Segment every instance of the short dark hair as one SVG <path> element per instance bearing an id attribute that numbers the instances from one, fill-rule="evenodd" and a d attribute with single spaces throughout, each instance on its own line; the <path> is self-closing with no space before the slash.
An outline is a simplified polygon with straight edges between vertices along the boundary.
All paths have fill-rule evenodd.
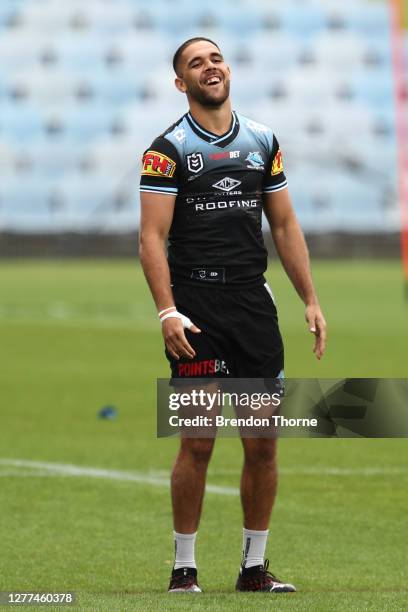
<path id="1" fill-rule="evenodd" d="M 187 40 L 179 46 L 174 55 L 173 60 L 173 67 L 176 74 L 177 74 L 177 67 L 181 56 L 183 52 L 187 47 L 196 42 L 204 41 L 209 42 L 215 46 L 220 51 L 219 45 L 212 40 L 208 38 L 204 37 L 195 37 Z"/>

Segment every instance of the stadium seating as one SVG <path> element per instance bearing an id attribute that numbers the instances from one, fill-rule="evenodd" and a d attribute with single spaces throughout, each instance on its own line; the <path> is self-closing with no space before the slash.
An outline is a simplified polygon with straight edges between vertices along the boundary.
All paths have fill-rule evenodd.
<path id="1" fill-rule="evenodd" d="M 13 144 L 24 141 L 32 141 L 40 138 L 43 132 L 43 118 L 40 109 L 29 105 L 11 104 L 1 106 L 0 123 L 0 137 L 5 141 L 9 141 Z"/>
<path id="2" fill-rule="evenodd" d="M 18 181 L 13 177 L 8 177 L 7 181 L 3 180 L 0 186 L 0 226 L 1 230 L 21 231 L 25 232 L 36 231 L 49 231 L 54 229 L 56 220 L 53 216 L 50 204 L 50 184 L 44 181 L 42 177 L 38 176 L 30 177 L 25 176 L 23 180 Z"/>
<path id="3" fill-rule="evenodd" d="M 137 178 L 140 156 L 153 138 L 186 112 L 186 99 L 175 89 L 170 64 L 175 47 L 190 35 L 203 34 L 218 41 L 232 69 L 232 90 L 234 108 L 271 126 L 277 134 L 284 152 L 287 174 L 300 220 L 306 228 L 318 230 L 374 227 L 385 231 L 395 226 L 396 212 L 395 128 L 389 14 L 385 3 L 357 0 L 349 3 L 339 0 L 259 0 L 208 0 L 204 5 L 187 0 L 156 0 L 155 4 L 134 0 L 2 0 L 0 4 L 0 162 L 4 179 L 0 197 L 1 226 L 28 231 L 104 228 L 119 231 L 137 223 Z"/>

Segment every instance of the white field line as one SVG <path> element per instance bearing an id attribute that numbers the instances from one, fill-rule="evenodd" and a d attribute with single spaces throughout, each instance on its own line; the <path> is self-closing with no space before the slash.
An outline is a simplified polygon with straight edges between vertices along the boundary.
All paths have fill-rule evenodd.
<path id="1" fill-rule="evenodd" d="M 58 476 L 98 478 L 111 480 L 132 482 L 169 488 L 169 478 L 159 476 L 154 473 L 146 473 L 128 472 L 73 465 L 69 464 L 50 463 L 37 461 L 0 459 L 0 466 L 19 468 L 28 468 L 33 471 L 27 472 L 26 469 L 18 475 L 25 476 Z M 206 490 L 210 493 L 235 496 L 238 495 L 238 489 L 230 487 L 226 487 L 213 485 L 207 485 Z M 0 476 L 5 474 L 0 470 Z M 15 471 L 17 476 L 18 470 Z"/>
<path id="2" fill-rule="evenodd" d="M 78 477 L 95 478 L 126 482 L 131 482 L 166 488 L 170 486 L 167 472 L 152 472 L 148 473 L 138 472 L 130 472 L 66 464 L 18 459 L 10 459 L 2 458 L 0 464 L 6 469 L 0 470 L 0 477 L 10 476 L 23 477 Z M 397 467 L 333 468 L 318 467 L 302 468 L 281 468 L 280 473 L 285 475 L 338 476 L 399 476 L 408 474 L 408 467 Z M 207 484 L 206 489 L 208 493 L 231 496 L 236 496 L 240 493 L 237 488 Z M 228 473 L 238 475 L 239 471 L 233 472 Z"/>

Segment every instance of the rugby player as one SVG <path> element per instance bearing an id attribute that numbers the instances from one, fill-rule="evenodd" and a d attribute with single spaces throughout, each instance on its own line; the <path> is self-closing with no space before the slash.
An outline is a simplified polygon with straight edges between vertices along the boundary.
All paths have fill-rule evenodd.
<path id="1" fill-rule="evenodd" d="M 239 378 L 271 378 L 283 376 L 284 354 L 273 295 L 263 276 L 268 265 L 261 227 L 262 210 L 267 218 L 277 251 L 287 274 L 305 305 L 305 316 L 309 329 L 315 336 L 313 351 L 319 360 L 324 355 L 326 338 L 325 322 L 312 281 L 307 247 L 291 204 L 278 140 L 271 129 L 232 110 L 229 93 L 231 73 L 218 45 L 209 39 L 198 37 L 185 41 L 174 54 L 175 86 L 188 97 L 189 111 L 154 141 L 142 158 L 141 197 L 140 258 L 160 317 L 166 352 L 173 379 L 234 377 Z M 241 496 L 243 511 L 243 556 L 236 586 L 237 591 L 293 592 L 295 587 L 271 574 L 264 556 L 271 513 L 277 489 L 276 440 L 263 438 L 242 438 L 244 461 L 241 482 Z M 203 500 L 207 468 L 213 450 L 214 438 L 182 438 L 172 474 L 171 487 L 174 525 L 175 561 L 168 592 L 200 592 L 195 561 L 195 542 Z"/>

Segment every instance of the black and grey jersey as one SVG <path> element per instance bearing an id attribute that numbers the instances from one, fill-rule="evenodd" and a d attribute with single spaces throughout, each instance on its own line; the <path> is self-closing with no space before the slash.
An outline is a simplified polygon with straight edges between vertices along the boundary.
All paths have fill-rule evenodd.
<path id="1" fill-rule="evenodd" d="M 186 114 L 154 141 L 143 157 L 140 188 L 141 192 L 176 195 L 174 216 L 169 234 L 168 259 L 173 282 L 236 285 L 247 285 L 260 283 L 267 266 L 267 255 L 262 234 L 262 194 L 284 190 L 287 186 L 279 144 L 272 130 L 234 111 L 228 132 L 221 136 L 213 134 L 198 124 L 190 113 Z"/>

